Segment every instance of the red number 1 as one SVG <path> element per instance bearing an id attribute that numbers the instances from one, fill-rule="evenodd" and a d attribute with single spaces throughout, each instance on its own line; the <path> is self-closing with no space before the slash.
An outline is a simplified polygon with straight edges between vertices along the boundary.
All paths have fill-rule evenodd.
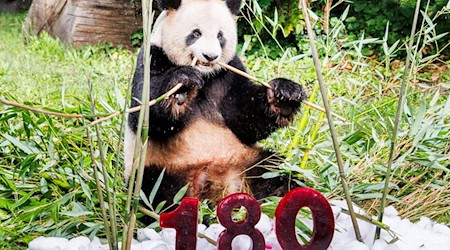
<path id="1" fill-rule="evenodd" d="M 176 250 L 196 249 L 197 235 L 198 206 L 198 199 L 194 198 L 184 198 L 181 203 L 179 207 L 175 210 L 168 213 L 164 213 L 160 215 L 160 227 L 169 228 L 174 228 L 176 231 Z"/>

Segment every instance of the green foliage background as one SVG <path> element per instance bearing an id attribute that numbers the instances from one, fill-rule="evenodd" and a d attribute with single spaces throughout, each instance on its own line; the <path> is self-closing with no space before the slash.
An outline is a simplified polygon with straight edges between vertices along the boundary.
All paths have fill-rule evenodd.
<path id="1" fill-rule="evenodd" d="M 252 52 L 258 51 L 264 47 L 269 51 L 269 55 L 274 58 L 282 54 L 280 47 L 297 49 L 301 52 L 309 49 L 306 36 L 302 14 L 298 7 L 298 0 L 281 1 L 277 0 L 265 0 L 261 1 L 247 0 L 242 12 L 245 18 L 240 18 L 239 33 L 243 41 L 248 36 L 256 33 L 265 44 L 258 43 L 258 39 L 252 36 Z M 344 22 L 345 28 L 339 38 L 349 42 L 358 40 L 362 37 L 369 38 L 381 38 L 385 36 L 386 26 L 389 22 L 388 43 L 392 44 L 399 40 L 403 42 L 409 37 L 416 0 L 382 0 L 378 1 L 368 0 L 355 0 L 353 1 L 344 1 L 331 10 L 331 16 L 330 21 L 331 25 L 335 24 L 348 7 L 348 14 Z M 450 19 L 448 14 L 435 19 L 436 29 L 437 34 L 450 31 Z M 448 4 L 448 0 L 430 0 L 427 12 L 431 17 Z M 319 17 L 323 17 L 323 10 L 326 0 L 313 0 L 311 4 L 312 11 Z M 374 44 L 364 51 L 367 56 L 374 55 L 381 56 L 382 48 L 380 44 Z M 449 41 L 450 35 L 440 40 L 439 46 L 445 45 Z M 324 30 L 316 29 L 316 35 L 325 39 Z M 428 1 L 422 1 L 422 9 L 425 10 Z M 450 50 L 446 49 L 443 53 L 450 57 Z M 438 46 L 431 46 L 429 50 L 436 50 Z M 403 52 L 398 56 L 405 56 Z M 333 4 L 340 1 L 334 0 Z M 282 45 L 277 47 L 277 42 Z"/>

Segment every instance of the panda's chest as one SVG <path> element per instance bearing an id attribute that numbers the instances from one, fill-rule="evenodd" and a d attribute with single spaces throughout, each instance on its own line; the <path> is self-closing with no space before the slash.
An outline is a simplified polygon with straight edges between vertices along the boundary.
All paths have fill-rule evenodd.
<path id="1" fill-rule="evenodd" d="M 245 169 L 250 162 L 254 162 L 258 159 L 260 151 L 259 147 L 255 145 L 250 146 L 242 143 L 239 140 L 229 129 L 222 125 L 200 118 L 190 122 L 190 124 L 176 136 L 166 143 L 162 144 L 150 142 L 148 149 L 148 159 L 150 164 L 166 168 L 167 172 L 178 172 L 183 169 L 207 169 L 213 167 L 227 167 L 237 169 Z"/>

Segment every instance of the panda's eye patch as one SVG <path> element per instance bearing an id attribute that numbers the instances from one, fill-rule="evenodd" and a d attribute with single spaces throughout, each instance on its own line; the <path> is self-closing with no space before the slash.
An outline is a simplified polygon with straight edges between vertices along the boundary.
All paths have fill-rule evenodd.
<path id="1" fill-rule="evenodd" d="M 201 31 L 199 29 L 195 29 L 186 37 L 186 41 L 185 41 L 188 46 L 189 46 L 195 43 L 202 35 Z"/>
<path id="2" fill-rule="evenodd" d="M 192 31 L 192 35 L 196 38 L 202 37 L 201 36 L 202 34 L 200 30 L 198 29 L 196 29 Z"/>
<path id="3" fill-rule="evenodd" d="M 224 48 L 226 44 L 226 40 L 224 36 L 223 37 L 223 32 L 221 31 L 219 31 L 217 35 L 217 39 L 219 40 L 221 47 L 222 48 Z"/>

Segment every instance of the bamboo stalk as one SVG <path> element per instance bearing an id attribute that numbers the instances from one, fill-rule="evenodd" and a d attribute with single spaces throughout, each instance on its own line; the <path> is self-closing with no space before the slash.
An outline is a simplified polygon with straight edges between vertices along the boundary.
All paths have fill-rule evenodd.
<path id="1" fill-rule="evenodd" d="M 51 111 L 45 110 L 27 106 L 25 105 L 10 101 L 2 97 L 0 97 L 0 102 L 6 105 L 16 107 L 34 112 L 39 113 L 55 116 L 69 118 L 83 118 L 84 116 L 80 114 L 69 114 Z"/>
<path id="2" fill-rule="evenodd" d="M 405 68 L 401 86 L 400 94 L 398 102 L 397 110 L 394 125 L 392 132 L 392 136 L 389 155 L 388 164 L 386 172 L 385 182 L 382 196 L 381 200 L 380 209 L 378 217 L 378 221 L 382 222 L 386 203 L 386 199 L 389 189 L 389 184 L 391 176 L 392 166 L 394 159 L 394 151 L 397 144 L 398 130 L 402 116 L 403 109 L 406 99 L 407 90 L 410 73 L 410 63 L 415 34 L 417 26 L 418 17 L 420 12 L 420 8 L 421 0 L 418 0 L 416 4 L 415 13 L 412 26 L 411 31 L 408 50 L 407 56 L 405 64 Z M 381 227 L 376 227 L 375 240 L 380 238 Z"/>
<path id="3" fill-rule="evenodd" d="M 352 222 L 357 240 L 362 242 L 362 239 L 359 227 L 356 218 L 351 198 L 349 192 L 348 184 L 345 175 L 343 160 L 341 154 L 337 134 L 332 117 L 331 108 L 328 99 L 327 95 L 328 91 L 326 87 L 321 68 L 320 60 L 316 49 L 314 36 L 310 21 L 308 17 L 308 13 L 307 6 L 305 0 L 301 0 L 299 3 L 301 9 L 303 13 L 303 17 L 305 21 L 308 35 L 309 39 L 314 63 L 320 87 L 320 91 L 325 108 L 327 118 L 333 143 L 335 153 L 341 179 L 341 182 Z"/>
<path id="4" fill-rule="evenodd" d="M 121 162 L 120 159 L 120 155 L 122 151 L 122 140 L 124 136 L 126 119 L 125 120 L 126 103 L 126 101 L 123 108 L 123 116 L 121 121 L 119 133 L 119 137 L 116 150 L 116 158 L 115 171 L 113 183 L 113 200 L 115 201 L 117 197 L 117 183 L 120 166 Z M 129 97 L 131 93 L 131 80 L 130 78 L 128 85 L 125 100 L 129 100 Z M 117 214 L 116 206 L 114 206 L 113 209 L 114 214 Z M 128 228 L 125 224 L 122 230 L 127 231 Z M 122 240 L 122 248 L 123 246 L 123 238 Z"/>
<path id="5" fill-rule="evenodd" d="M 249 74 L 230 65 L 221 62 L 217 62 L 220 66 L 225 68 L 230 71 L 247 78 L 253 81 L 261 83 L 261 84 L 270 89 L 272 89 L 272 86 L 266 82 L 258 79 L 255 77 Z M 319 106 L 308 101 L 304 100 L 303 103 L 308 106 L 309 106 L 314 109 L 318 110 L 325 113 L 325 109 Z M 348 122 L 346 118 L 341 116 L 334 113 L 332 113 L 332 117 L 333 116 L 340 120 L 344 122 Z"/>
<path id="6" fill-rule="evenodd" d="M 94 152 L 90 135 L 89 129 L 86 127 L 86 131 L 88 142 L 88 146 L 89 146 L 92 163 L 92 164 L 94 171 L 94 175 L 96 183 L 97 193 L 102 214 L 103 223 L 104 223 L 106 237 L 107 237 L 110 249 L 112 249 L 112 243 L 110 229 L 108 218 L 104 204 L 104 201 L 103 194 L 98 171 L 97 166 L 94 155 Z"/>
<path id="7" fill-rule="evenodd" d="M 272 89 L 272 86 L 269 84 L 261 80 L 260 80 L 253 76 L 232 66 L 221 62 L 217 62 L 220 66 L 225 68 L 228 70 L 245 77 L 249 79 L 254 81 L 259 82 L 263 85 L 270 89 Z"/>
<path id="8" fill-rule="evenodd" d="M 139 202 L 139 195 L 141 188 L 145 164 L 146 152 L 147 152 L 146 148 L 148 139 L 149 115 L 150 106 L 146 105 L 140 111 L 137 129 L 134 155 L 133 160 L 131 176 L 129 181 L 128 194 L 126 206 L 126 210 L 129 217 L 127 232 L 124 230 L 124 235 L 125 249 L 128 250 L 131 248 L 131 241 L 133 237 L 134 228 L 136 223 L 136 215 Z M 153 14 L 152 6 L 153 0 L 144 0 L 142 3 L 142 10 L 144 33 L 144 77 L 143 90 L 141 99 L 141 103 L 147 104 L 150 100 L 150 62 L 151 58 L 150 49 L 150 37 L 152 28 Z M 138 171 L 136 174 L 136 161 L 139 155 L 140 158 Z"/>
<path id="9" fill-rule="evenodd" d="M 98 149 L 100 153 L 100 160 L 103 177 L 105 189 L 107 195 L 107 199 L 110 223 L 109 224 L 110 228 L 111 236 L 109 240 L 110 248 L 114 250 L 118 250 L 117 233 L 116 214 L 115 216 L 113 207 L 116 205 L 113 202 L 111 195 L 111 192 L 108 181 L 109 181 L 109 177 L 107 172 L 105 158 L 105 154 L 103 146 L 103 142 L 101 136 L 100 130 L 97 124 L 95 127 L 97 139 L 97 143 Z M 93 95 L 92 85 L 90 80 L 88 84 L 89 86 L 89 90 L 90 94 L 91 104 L 92 113 L 95 113 L 95 103 Z"/>

